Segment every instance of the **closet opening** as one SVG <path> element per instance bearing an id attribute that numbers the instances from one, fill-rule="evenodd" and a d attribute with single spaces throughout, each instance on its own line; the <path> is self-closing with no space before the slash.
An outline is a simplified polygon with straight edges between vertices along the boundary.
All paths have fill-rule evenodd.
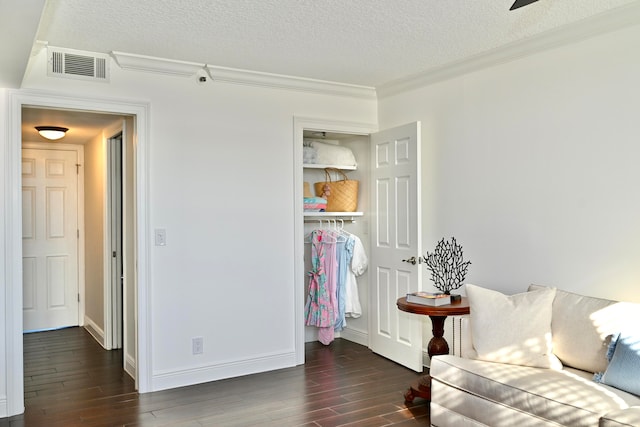
<path id="1" fill-rule="evenodd" d="M 419 372 L 424 368 L 422 321 L 412 316 L 400 313 L 396 305 L 397 299 L 412 291 L 422 290 L 422 272 L 420 264 L 412 265 L 402 261 L 422 253 L 421 198 L 421 126 L 418 121 L 379 131 L 374 126 L 299 118 L 294 118 L 296 169 L 295 175 L 296 213 L 295 239 L 296 363 L 304 364 L 304 343 L 314 341 L 331 343 L 332 338 L 340 337 L 366 346 L 374 352 Z M 315 320 L 320 314 L 310 310 L 306 303 L 314 301 L 315 284 L 309 281 L 318 273 L 313 263 L 317 261 L 318 248 L 325 249 L 351 235 L 358 236 L 367 259 L 366 270 L 361 264 L 357 282 L 357 291 L 361 310 L 358 317 L 344 315 L 345 325 L 339 321 L 332 334 Z M 327 212 L 304 212 L 304 190 L 313 197 L 320 196 L 330 173 L 332 180 L 348 179 L 358 181 L 357 207 L 354 212 L 339 212 L 343 208 L 331 209 Z M 317 236 L 327 230 L 327 241 L 320 245 Z M 320 158 L 322 149 L 333 153 L 334 158 Z M 306 148 L 314 144 L 318 145 L 315 154 Z M 349 164 L 352 155 L 356 165 Z M 333 299 L 340 300 L 338 293 Z"/>
<path id="2" fill-rule="evenodd" d="M 332 130 L 328 126 L 322 129 L 308 128 L 302 129 L 302 190 L 303 206 L 302 210 L 303 234 L 303 277 L 298 283 L 304 297 L 304 342 L 319 341 L 329 346 L 334 339 L 343 338 L 368 347 L 369 312 L 369 271 L 368 267 L 370 191 L 369 179 L 370 145 L 369 135 Z M 327 303 L 333 311 L 333 318 L 324 311 Z M 328 186 L 332 188 L 327 195 Z M 322 272 L 322 278 L 316 273 Z"/>

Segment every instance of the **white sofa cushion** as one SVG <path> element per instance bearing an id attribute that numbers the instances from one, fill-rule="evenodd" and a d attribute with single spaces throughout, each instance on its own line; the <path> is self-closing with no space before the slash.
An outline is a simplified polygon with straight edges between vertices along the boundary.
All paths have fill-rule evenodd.
<path id="1" fill-rule="evenodd" d="M 450 355 L 434 356 L 431 362 L 430 373 L 433 380 L 475 396 L 566 426 L 597 426 L 599 418 L 604 414 L 634 406 L 640 406 L 640 398 L 608 386 L 593 382 L 591 373 L 568 369 L 558 370 L 545 369 L 465 359 Z M 454 408 L 450 406 L 456 402 L 444 402 L 434 388 L 433 401 L 467 417 L 478 420 L 488 415 L 469 413 L 473 406 L 466 406 L 464 399 Z M 484 424 L 493 425 L 485 419 Z"/>
<path id="2" fill-rule="evenodd" d="M 553 352 L 561 361 L 564 365 L 591 372 L 604 372 L 607 367 L 607 348 L 612 336 L 624 330 L 627 325 L 640 325 L 640 304 L 620 302 L 580 295 L 564 291 L 558 289 L 553 304 L 552 324 L 553 344 Z M 531 285 L 528 290 L 538 290 L 546 287 L 538 285 Z"/>
<path id="3" fill-rule="evenodd" d="M 438 402 L 432 400 L 430 406 L 430 420 L 432 426 L 441 427 L 550 427 L 566 427 L 552 421 L 543 419 L 531 414 L 526 413 L 498 402 L 491 401 L 468 393 L 462 390 L 449 386 L 437 381 L 432 381 L 432 394 L 438 394 Z"/>
<path id="4" fill-rule="evenodd" d="M 615 427 L 630 426 L 628 427 L 640 426 L 640 406 L 631 407 L 631 408 L 614 411 L 611 412 L 602 417 L 600 421 L 599 427 Z"/>
<path id="5" fill-rule="evenodd" d="M 552 350 L 552 335 L 551 331 L 552 309 L 556 289 L 543 287 L 537 290 L 508 296 L 499 292 L 473 285 L 467 283 L 466 290 L 469 301 L 472 342 L 478 359 L 489 361 L 536 367 L 561 369 L 562 365 Z"/>

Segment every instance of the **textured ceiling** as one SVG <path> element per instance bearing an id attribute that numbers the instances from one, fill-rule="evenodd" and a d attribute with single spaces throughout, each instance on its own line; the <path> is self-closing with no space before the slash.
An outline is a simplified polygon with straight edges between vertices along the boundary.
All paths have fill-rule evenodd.
<path id="1" fill-rule="evenodd" d="M 514 0 L 162 0 L 48 0 L 36 38 L 53 46 L 105 53 L 116 51 L 221 66 L 369 86 L 377 86 L 454 62 L 563 26 L 638 0 L 541 0 L 515 11 L 508 11 Z"/>
<path id="2" fill-rule="evenodd" d="M 541 0 L 515 11 L 508 11 L 514 0 L 127 0 L 0 0 L 0 87 L 19 87 L 30 53 L 28 46 L 38 39 L 53 46 L 107 54 L 114 51 L 184 61 L 380 88 L 414 76 L 436 74 L 438 69 L 444 69 L 469 58 L 478 57 L 557 30 L 619 8 L 623 14 L 626 6 L 633 6 L 632 22 L 639 22 L 640 0 Z M 74 127 L 63 142 L 84 142 L 112 120 L 113 116 L 88 115 L 81 117 L 73 112 L 33 109 L 23 111 L 23 138 L 30 141 L 38 137 L 32 127 L 38 123 Z"/>

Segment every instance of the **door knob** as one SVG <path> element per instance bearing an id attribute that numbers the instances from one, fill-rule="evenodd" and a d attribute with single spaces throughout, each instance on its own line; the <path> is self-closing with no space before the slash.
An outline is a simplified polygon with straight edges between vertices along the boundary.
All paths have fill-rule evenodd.
<path id="1" fill-rule="evenodd" d="M 414 256 L 410 257 L 412 258 L 401 260 L 404 262 L 411 263 L 409 264 L 415 265 L 417 262 L 417 258 Z"/>

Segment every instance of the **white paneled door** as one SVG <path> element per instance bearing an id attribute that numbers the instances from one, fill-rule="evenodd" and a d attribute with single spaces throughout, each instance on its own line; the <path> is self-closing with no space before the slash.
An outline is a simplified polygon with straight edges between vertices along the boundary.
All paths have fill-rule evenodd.
<path id="1" fill-rule="evenodd" d="M 78 204 L 77 153 L 72 151 L 37 149 L 22 149 L 23 272 L 23 327 L 25 331 L 43 330 L 78 325 Z"/>
<path id="2" fill-rule="evenodd" d="M 418 372 L 423 370 L 422 352 L 423 344 L 421 320 L 418 316 L 399 311 L 396 304 L 398 298 L 421 288 L 421 264 L 405 261 L 421 256 L 420 191 L 420 123 L 416 122 L 371 135 L 372 199 L 372 232 L 370 274 L 372 286 L 370 291 L 371 323 L 369 336 L 371 349 L 379 354 Z"/>

